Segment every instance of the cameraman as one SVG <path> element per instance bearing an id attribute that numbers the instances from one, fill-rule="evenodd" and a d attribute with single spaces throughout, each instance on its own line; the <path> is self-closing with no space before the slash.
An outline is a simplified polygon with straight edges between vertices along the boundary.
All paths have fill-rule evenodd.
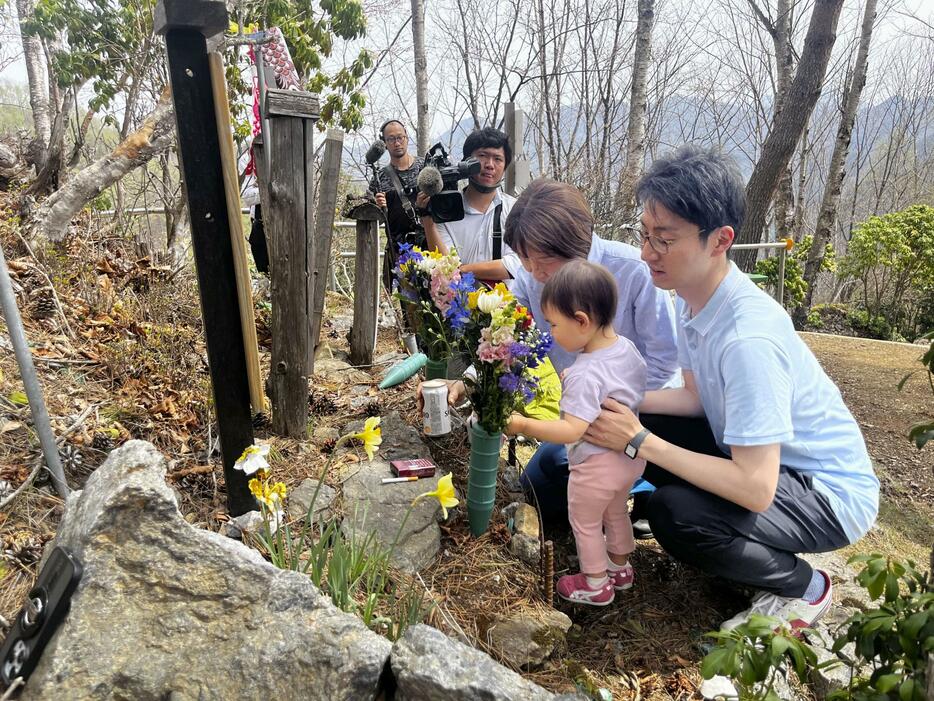
<path id="1" fill-rule="evenodd" d="M 369 190 L 374 193 L 376 204 L 386 212 L 387 230 L 387 242 L 383 261 L 382 274 L 383 283 L 391 293 L 393 278 L 392 271 L 398 257 L 399 243 L 408 243 L 425 248 L 426 242 L 425 233 L 415 213 L 414 193 L 418 174 L 424 165 L 424 159 L 408 154 L 408 138 L 405 126 L 398 120 L 392 119 L 385 122 L 379 129 L 380 139 L 384 142 L 390 157 L 389 165 L 377 171 L 377 177 L 370 181 Z"/>
<path id="2" fill-rule="evenodd" d="M 499 187 L 513 154 L 507 135 L 491 126 L 471 133 L 464 142 L 463 151 L 464 160 L 473 157 L 480 161 L 481 171 L 470 178 L 466 187 L 461 191 L 465 215 L 462 220 L 436 224 L 430 216 L 422 216 L 422 222 L 430 249 L 438 248 L 445 255 L 452 247 L 457 250 L 463 264 L 462 270 L 473 273 L 478 279 L 495 281 L 512 279 L 521 267 L 520 258 L 501 240 L 506 219 L 516 199 L 502 192 Z M 420 192 L 416 202 L 423 208 L 427 206 L 428 197 Z"/>

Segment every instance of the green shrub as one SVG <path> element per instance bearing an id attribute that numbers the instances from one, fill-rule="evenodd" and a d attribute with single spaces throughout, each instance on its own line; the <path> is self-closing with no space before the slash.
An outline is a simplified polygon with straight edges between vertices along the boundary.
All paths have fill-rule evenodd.
<path id="1" fill-rule="evenodd" d="M 808 254 L 813 242 L 813 237 L 809 235 L 803 237 L 786 257 L 784 276 L 784 294 L 783 301 L 785 308 L 794 309 L 802 305 L 807 289 L 807 284 L 803 277 L 804 269 Z M 757 262 L 755 272 L 767 276 L 766 284 L 774 288 L 778 282 L 780 259 L 780 255 L 775 255 Z M 822 271 L 835 271 L 836 264 L 835 251 L 832 244 L 828 243 L 825 248 L 825 252 L 821 266 Z"/>
<path id="2" fill-rule="evenodd" d="M 860 308 L 851 308 L 847 310 L 847 320 L 854 329 L 862 331 L 872 338 L 887 340 L 893 340 L 893 330 L 886 316 L 879 314 L 872 315 L 866 309 Z"/>
<path id="3" fill-rule="evenodd" d="M 855 279 L 859 283 L 860 305 L 867 313 L 869 318 L 884 317 L 889 327 L 908 339 L 914 339 L 926 327 L 923 318 L 934 314 L 934 206 L 916 205 L 902 211 L 871 217 L 857 227 L 849 243 L 848 252 L 841 262 L 839 272 L 842 277 Z"/>
<path id="4" fill-rule="evenodd" d="M 823 328 L 824 323 L 819 310 L 813 308 L 807 312 L 806 322 L 809 327 L 816 328 Z"/>

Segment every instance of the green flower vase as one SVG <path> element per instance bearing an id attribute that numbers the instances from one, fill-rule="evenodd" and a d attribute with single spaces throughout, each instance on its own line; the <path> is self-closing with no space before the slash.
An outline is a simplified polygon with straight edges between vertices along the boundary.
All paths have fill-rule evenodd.
<path id="1" fill-rule="evenodd" d="M 447 379 L 448 358 L 440 360 L 433 360 L 429 358 L 425 365 L 425 380 L 442 379 Z"/>
<path id="2" fill-rule="evenodd" d="M 474 423 L 469 427 L 471 444 L 467 494 L 467 511 L 470 529 L 473 536 L 478 537 L 486 532 L 494 506 L 502 433 L 491 434 L 481 427 L 479 423 Z"/>

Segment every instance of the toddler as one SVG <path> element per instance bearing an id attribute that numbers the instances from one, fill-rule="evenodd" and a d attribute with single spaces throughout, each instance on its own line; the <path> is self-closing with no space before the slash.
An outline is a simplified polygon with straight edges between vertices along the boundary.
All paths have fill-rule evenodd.
<path id="1" fill-rule="evenodd" d="M 617 284 L 609 272 L 601 266 L 581 259 L 567 263 L 547 280 L 541 295 L 541 308 L 556 343 L 569 352 L 579 352 L 578 357 L 562 376 L 561 419 L 544 421 L 513 414 L 506 429 L 508 435 L 521 434 L 550 442 L 568 444 L 570 475 L 568 487 L 568 512 L 576 542 L 581 573 L 561 577 L 557 586 L 558 594 L 566 601 L 604 607 L 614 601 L 615 591 L 632 587 L 634 574 L 628 559 L 635 546 L 627 506 L 628 492 L 644 470 L 645 460 L 631 458 L 581 440 L 590 423 L 600 415 L 602 402 L 609 397 L 635 410 L 643 397 L 646 385 L 646 364 L 632 342 L 616 333 L 612 324 L 617 306 Z"/>

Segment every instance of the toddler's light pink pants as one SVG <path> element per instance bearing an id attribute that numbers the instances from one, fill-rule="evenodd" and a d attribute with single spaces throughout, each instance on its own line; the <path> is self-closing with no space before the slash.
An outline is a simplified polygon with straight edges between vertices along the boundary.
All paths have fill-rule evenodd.
<path id="1" fill-rule="evenodd" d="M 568 490 L 569 519 L 575 536 L 581 572 L 596 573 L 605 572 L 607 565 L 607 552 L 618 554 L 628 554 L 634 550 L 633 530 L 628 514 L 627 501 L 629 492 L 634 483 L 643 473 L 646 460 L 640 459 L 633 460 L 621 453 L 605 452 L 587 457 L 582 463 L 571 464 Z"/>

